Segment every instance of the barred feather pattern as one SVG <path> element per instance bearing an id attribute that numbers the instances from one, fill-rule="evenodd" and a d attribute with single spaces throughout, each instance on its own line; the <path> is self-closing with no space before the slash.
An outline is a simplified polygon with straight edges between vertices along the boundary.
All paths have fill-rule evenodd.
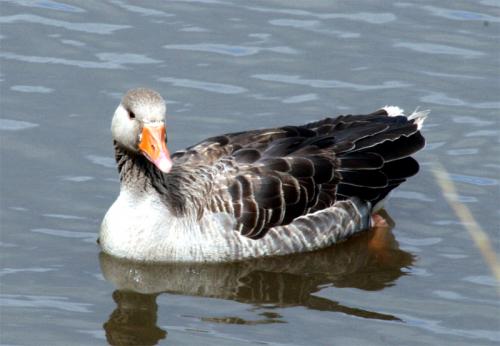
<path id="1" fill-rule="evenodd" d="M 367 115 L 349 115 L 330 118 L 300 126 L 293 126 L 229 134 L 211 138 L 174 155 L 175 165 L 194 168 L 202 163 L 215 167 L 208 173 L 211 185 L 204 198 L 206 207 L 213 212 L 231 213 L 237 220 L 236 231 L 252 239 L 260 239 L 274 227 L 288 225 L 298 217 L 329 208 L 339 201 L 357 197 L 374 205 L 386 197 L 389 192 L 418 171 L 418 163 L 409 156 L 422 148 L 425 142 L 418 128 L 418 123 L 428 113 L 412 114 L 412 120 L 403 115 L 391 116 L 383 109 Z"/>

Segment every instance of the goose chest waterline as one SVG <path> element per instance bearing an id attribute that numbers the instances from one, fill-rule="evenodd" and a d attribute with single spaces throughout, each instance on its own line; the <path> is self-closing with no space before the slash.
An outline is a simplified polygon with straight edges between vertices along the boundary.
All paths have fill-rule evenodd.
<path id="1" fill-rule="evenodd" d="M 147 186 L 139 191 L 124 184 L 117 199 L 112 205 L 104 217 L 99 240 L 103 251 L 118 257 L 142 261 L 159 262 L 217 262 L 241 260 L 258 257 L 289 254 L 317 249 L 330 245 L 368 227 L 369 219 L 361 220 L 363 215 L 369 215 L 367 210 L 358 210 L 355 201 L 344 201 L 324 212 L 316 212 L 317 227 L 310 227 L 306 238 L 294 223 L 286 227 L 276 227 L 270 230 L 268 236 L 258 239 L 250 239 L 235 231 L 237 222 L 234 216 L 224 212 L 206 212 L 199 220 L 194 212 L 179 216 L 167 207 L 158 193 L 152 186 Z M 334 228 L 334 236 L 319 226 Z M 297 219 L 299 223 L 308 221 Z M 344 221 L 337 224 L 335 220 Z M 145 177 L 138 179 L 143 182 Z M 338 216 L 333 218 L 330 213 Z"/>
<path id="2" fill-rule="evenodd" d="M 228 134 L 208 139 L 184 150 L 170 155 L 166 145 L 165 115 L 166 107 L 163 98 L 153 90 L 140 88 L 129 91 L 115 111 L 111 126 L 121 186 L 120 194 L 103 219 L 99 239 L 103 251 L 117 257 L 149 262 L 222 262 L 311 251 L 328 246 L 370 227 L 371 215 L 380 207 L 390 191 L 418 171 L 418 165 L 411 155 L 423 147 L 425 141 L 419 131 L 428 112 L 415 112 L 407 118 L 398 107 L 385 107 L 371 114 L 328 118 L 301 126 L 292 126 Z"/>

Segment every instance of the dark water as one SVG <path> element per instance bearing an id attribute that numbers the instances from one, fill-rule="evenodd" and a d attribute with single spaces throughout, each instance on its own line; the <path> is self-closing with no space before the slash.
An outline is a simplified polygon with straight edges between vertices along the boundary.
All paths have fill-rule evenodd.
<path id="1" fill-rule="evenodd" d="M 500 307 L 495 279 L 470 237 L 448 205 L 433 175 L 435 161 L 444 164 L 460 194 L 454 198 L 465 204 L 490 237 L 493 248 L 499 253 L 500 101 L 500 3 L 496 1 L 343 2 L 321 1 L 177 1 L 161 2 L 14 0 L 0 2 L 1 198 L 0 343 L 7 345 L 79 345 L 102 344 L 245 345 L 249 344 L 300 345 L 492 345 L 500 343 Z M 422 172 L 395 192 L 387 208 L 396 225 L 392 230 L 376 230 L 319 253 L 234 265 L 204 266 L 138 266 L 101 255 L 95 242 L 101 218 L 119 192 L 109 129 L 111 116 L 124 90 L 145 85 L 159 90 L 168 100 L 170 149 L 179 149 L 216 133 L 307 122 L 328 115 L 368 112 L 387 104 L 396 104 L 410 112 L 416 107 L 433 110 L 423 129 L 429 146 L 417 156 L 422 164 Z"/>

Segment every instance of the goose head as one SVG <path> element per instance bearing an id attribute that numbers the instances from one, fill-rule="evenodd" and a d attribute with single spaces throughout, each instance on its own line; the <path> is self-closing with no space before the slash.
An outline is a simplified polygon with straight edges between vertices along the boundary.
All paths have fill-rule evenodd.
<path id="1" fill-rule="evenodd" d="M 139 155 L 143 155 L 160 170 L 166 174 L 172 169 L 172 161 L 168 150 L 166 146 L 166 128 L 165 124 L 166 110 L 166 105 L 164 100 L 159 93 L 153 90 L 144 88 L 139 88 L 130 90 L 126 93 L 114 114 L 112 121 L 111 129 L 113 138 L 120 147 L 131 153 Z"/>

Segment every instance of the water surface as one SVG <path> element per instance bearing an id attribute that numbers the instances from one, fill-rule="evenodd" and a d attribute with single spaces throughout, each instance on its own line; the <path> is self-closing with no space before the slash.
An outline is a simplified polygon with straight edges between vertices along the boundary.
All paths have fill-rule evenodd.
<path id="1" fill-rule="evenodd" d="M 0 133 L 1 137 L 0 342 L 7 345 L 176 344 L 250 345 L 255 343 L 301 345 L 494 345 L 500 342 L 500 312 L 496 282 L 468 233 L 449 207 L 433 175 L 435 161 L 445 165 L 460 194 L 454 198 L 467 206 L 487 233 L 494 249 L 500 253 L 498 204 L 500 168 L 499 137 L 500 6 L 497 1 L 386 2 L 272 1 L 191 0 L 162 2 L 0 1 Z M 168 101 L 169 146 L 175 151 L 217 133 L 308 122 L 328 115 L 369 112 L 390 103 L 412 111 L 418 106 L 432 110 L 423 130 L 429 145 L 417 155 L 422 172 L 395 191 L 387 208 L 395 223 L 394 229 L 373 231 L 319 253 L 234 265 L 204 266 L 144 266 L 118 261 L 101 254 L 95 242 L 101 219 L 119 191 L 109 128 L 111 116 L 125 90 L 141 85 L 158 89 Z"/>

